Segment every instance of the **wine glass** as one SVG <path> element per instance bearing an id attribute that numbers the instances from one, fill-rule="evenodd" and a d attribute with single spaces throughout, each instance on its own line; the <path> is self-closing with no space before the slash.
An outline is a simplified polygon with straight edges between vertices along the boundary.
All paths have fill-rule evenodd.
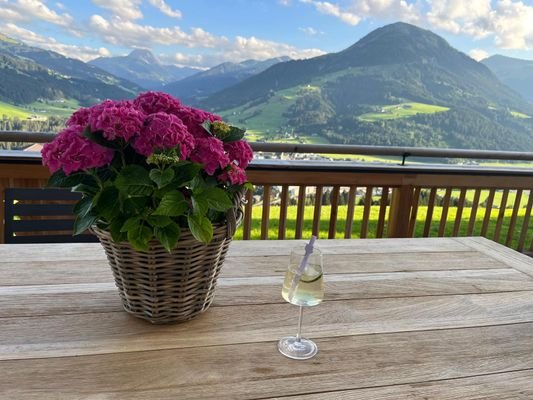
<path id="1" fill-rule="evenodd" d="M 282 290 L 282 296 L 289 303 L 300 306 L 297 335 L 282 338 L 278 343 L 278 349 L 280 353 L 290 358 L 300 360 L 309 359 L 318 353 L 318 347 L 314 342 L 301 336 L 301 331 L 303 311 L 303 307 L 315 306 L 322 302 L 324 296 L 323 277 L 323 261 L 321 251 L 316 247 L 309 249 L 309 243 L 306 247 L 313 252 L 306 257 L 306 248 L 295 248 L 291 252 L 288 268 L 286 272 Z"/>

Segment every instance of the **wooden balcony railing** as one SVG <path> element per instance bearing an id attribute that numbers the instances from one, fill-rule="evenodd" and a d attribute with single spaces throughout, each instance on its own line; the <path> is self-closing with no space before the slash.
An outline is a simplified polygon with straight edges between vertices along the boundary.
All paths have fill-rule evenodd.
<path id="1" fill-rule="evenodd" d="M 477 167 L 412 165 L 372 165 L 343 162 L 325 162 L 258 160 L 249 166 L 248 175 L 256 190 L 246 193 L 247 201 L 243 225 L 237 233 L 237 239 L 292 239 L 307 238 L 314 234 L 322 238 L 352 238 L 434 236 L 462 236 L 481 235 L 521 251 L 533 251 L 533 229 L 529 228 L 533 204 L 533 171 L 527 169 L 481 168 Z M 0 153 L 0 194 L 7 187 L 45 187 L 49 174 L 41 165 L 39 155 L 13 151 Z M 3 219 L 3 203 L 0 201 L 0 213 Z M 3 229 L 0 240 L 3 242 Z"/>

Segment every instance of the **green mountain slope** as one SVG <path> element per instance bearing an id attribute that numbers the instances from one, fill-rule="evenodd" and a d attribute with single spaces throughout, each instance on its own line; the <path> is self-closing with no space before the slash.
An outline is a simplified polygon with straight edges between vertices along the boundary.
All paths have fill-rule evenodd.
<path id="1" fill-rule="evenodd" d="M 141 88 L 130 82 L 112 75 L 94 66 L 86 64 L 81 61 L 65 57 L 57 53 L 29 46 L 0 34 L 0 100 L 15 104 L 28 104 L 40 99 L 74 99 L 83 104 L 91 104 L 106 98 L 118 99 L 133 97 Z"/>
<path id="2" fill-rule="evenodd" d="M 533 60 L 525 60 L 502 56 L 500 55 L 495 55 L 481 61 L 484 64 L 505 84 L 523 96 L 527 100 L 533 103 Z"/>
<path id="3" fill-rule="evenodd" d="M 444 39 L 430 32 L 405 23 L 396 23 L 374 31 L 346 50 L 306 60 L 290 61 L 275 65 L 263 72 L 206 99 L 202 104 L 221 113 L 232 121 L 253 130 L 277 135 L 292 132 L 323 137 L 337 143 L 430 146 L 443 146 L 506 149 L 532 149 L 533 124 L 530 119 L 514 117 L 516 112 L 533 116 L 533 107 L 512 90 L 500 83 L 488 68 L 451 47 Z M 388 107 L 408 107 L 412 103 L 419 103 L 418 111 L 403 112 L 392 118 L 387 113 Z M 364 119 L 367 114 L 383 114 L 383 118 Z"/>
<path id="4" fill-rule="evenodd" d="M 196 103 L 221 90 L 236 84 L 251 76 L 255 75 L 265 70 L 275 64 L 289 60 L 289 57 L 278 57 L 261 61 L 255 60 L 247 60 L 239 63 L 227 62 L 220 64 L 205 71 L 202 71 L 178 81 L 169 84 L 164 87 L 165 91 L 181 99 L 187 103 Z"/>

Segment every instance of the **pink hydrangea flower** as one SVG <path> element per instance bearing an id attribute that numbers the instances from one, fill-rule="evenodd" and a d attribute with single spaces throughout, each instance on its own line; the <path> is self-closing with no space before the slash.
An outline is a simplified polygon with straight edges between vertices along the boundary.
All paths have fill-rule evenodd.
<path id="1" fill-rule="evenodd" d="M 209 136 L 208 132 L 201 126 L 205 121 L 209 121 L 213 122 L 223 120 L 220 116 L 198 109 L 190 107 L 183 106 L 175 113 L 183 122 L 187 127 L 190 133 L 195 137 L 204 137 L 204 138 Z"/>
<path id="2" fill-rule="evenodd" d="M 247 176 L 244 170 L 238 166 L 232 165 L 230 169 L 225 171 L 219 175 L 217 179 L 220 181 L 225 182 L 229 181 L 232 185 L 239 185 L 243 184 L 247 182 Z"/>
<path id="3" fill-rule="evenodd" d="M 176 114 L 176 113 L 182 106 L 179 100 L 166 93 L 149 91 L 141 94 L 133 101 L 134 106 L 140 110 L 147 114 L 151 114 L 160 112 L 164 112 L 172 114 Z"/>
<path id="4" fill-rule="evenodd" d="M 57 135 L 53 141 L 44 145 L 42 151 L 42 161 L 49 169 L 53 173 L 60 169 L 67 175 L 77 171 L 100 167 L 111 163 L 114 155 L 114 151 L 110 149 L 103 147 L 89 140 L 81 135 L 84 127 L 79 125 L 71 125 Z"/>
<path id="5" fill-rule="evenodd" d="M 174 115 L 159 112 L 148 116 L 144 127 L 141 132 L 134 140 L 132 145 L 136 152 L 145 156 L 150 156 L 156 149 L 163 150 L 170 149 L 179 145 L 180 153 L 180 159 L 185 160 L 189 155 L 195 146 L 194 139 L 180 119 Z"/>
<path id="6" fill-rule="evenodd" d="M 80 108 L 72 114 L 66 122 L 66 126 L 79 125 L 85 127 L 88 125 L 89 121 L 89 116 L 91 112 L 91 108 Z"/>
<path id="7" fill-rule="evenodd" d="M 92 131 L 103 131 L 103 136 L 109 140 L 114 140 L 117 138 L 122 138 L 127 141 L 140 132 L 145 118 L 145 114 L 137 110 L 130 101 L 125 101 L 119 102 L 107 101 L 91 108 L 89 117 L 89 121 Z"/>
<path id="8" fill-rule="evenodd" d="M 230 142 L 224 144 L 224 148 L 228 155 L 231 160 L 235 160 L 240 168 L 245 169 L 253 158 L 253 152 L 249 144 L 246 141 L 240 140 L 238 141 Z"/>
<path id="9" fill-rule="evenodd" d="M 190 157 L 191 161 L 203 164 L 203 168 L 208 175 L 213 175 L 218 168 L 225 168 L 230 162 L 230 158 L 225 154 L 222 141 L 214 137 L 207 137 L 195 138 L 195 148 Z"/>

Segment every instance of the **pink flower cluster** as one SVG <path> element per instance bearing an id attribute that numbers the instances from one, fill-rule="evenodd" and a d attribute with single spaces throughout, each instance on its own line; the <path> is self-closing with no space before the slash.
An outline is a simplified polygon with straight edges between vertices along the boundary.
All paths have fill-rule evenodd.
<path id="1" fill-rule="evenodd" d="M 44 146 L 42 153 L 44 163 L 53 172 L 61 169 L 68 175 L 74 172 L 100 167 L 110 164 L 115 155 L 115 151 L 92 142 L 82 134 L 87 127 L 93 132 L 100 133 L 107 141 L 115 142 L 121 147 L 130 146 L 140 155 L 147 157 L 157 150 L 179 149 L 180 159 L 201 163 L 205 172 L 222 182 L 234 185 L 245 183 L 247 179 L 244 171 L 253 157 L 251 147 L 243 140 L 226 143 L 206 131 L 202 125 L 206 121 L 221 121 L 221 117 L 202 110 L 182 105 L 179 100 L 165 93 L 159 92 L 144 92 L 132 101 L 117 101 L 107 100 L 89 108 L 80 108 L 67 120 L 67 128 L 58 135 L 54 141 Z"/>
<path id="2" fill-rule="evenodd" d="M 101 146 L 88 140 L 81 135 L 83 128 L 81 125 L 71 125 L 64 130 L 55 138 L 53 142 L 45 144 L 42 150 L 43 163 L 48 166 L 52 174 L 61 168 L 67 176 L 73 172 L 86 169 L 100 167 L 108 164 L 112 161 L 114 154 L 113 150 Z"/>
<path id="3" fill-rule="evenodd" d="M 179 146 L 181 160 L 185 160 L 195 146 L 194 138 L 189 133 L 186 127 L 179 118 L 174 115 L 160 112 L 149 115 L 146 119 L 140 134 L 136 136 L 132 143 L 132 147 L 140 154 L 148 157 L 157 149 L 170 149 Z"/>

